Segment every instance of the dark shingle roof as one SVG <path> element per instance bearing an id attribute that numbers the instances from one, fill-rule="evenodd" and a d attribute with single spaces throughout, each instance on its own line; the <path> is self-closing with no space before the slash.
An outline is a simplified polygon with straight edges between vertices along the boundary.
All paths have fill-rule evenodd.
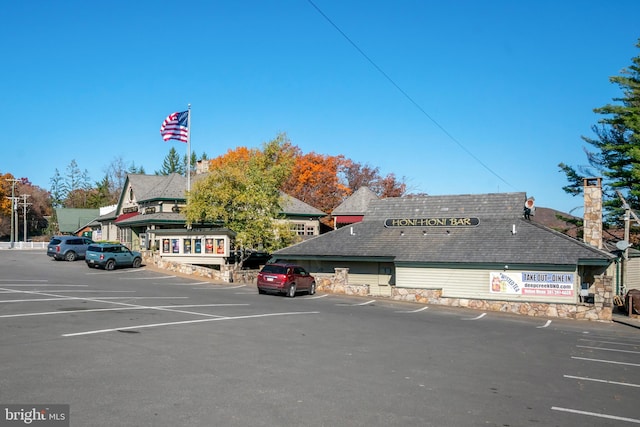
<path id="1" fill-rule="evenodd" d="M 372 190 L 365 186 L 358 189 L 350 196 L 346 199 L 332 211 L 332 215 L 362 215 L 367 209 L 371 201 L 379 199 L 378 197 Z"/>
<path id="2" fill-rule="evenodd" d="M 524 193 L 416 197 L 410 198 L 390 198 L 373 201 L 362 222 L 345 227 L 278 251 L 273 255 L 287 257 L 341 257 L 372 258 L 379 257 L 391 259 L 398 263 L 484 263 L 572 265 L 587 261 L 598 262 L 613 259 L 612 255 L 523 218 Z M 390 218 L 431 218 L 436 217 L 473 217 L 479 219 L 479 225 L 468 227 L 384 227 L 384 220 Z"/>
<path id="3" fill-rule="evenodd" d="M 319 217 L 327 215 L 325 213 L 314 207 L 292 196 L 290 196 L 285 193 L 281 192 L 281 204 L 282 202 L 281 211 L 282 214 L 296 216 L 294 215 L 303 216 Z"/>
<path id="4" fill-rule="evenodd" d="M 133 189 L 136 199 L 139 203 L 154 200 L 186 200 L 186 179 L 184 176 L 174 173 L 167 175 L 148 175 L 132 174 L 128 175 L 129 181 Z"/>

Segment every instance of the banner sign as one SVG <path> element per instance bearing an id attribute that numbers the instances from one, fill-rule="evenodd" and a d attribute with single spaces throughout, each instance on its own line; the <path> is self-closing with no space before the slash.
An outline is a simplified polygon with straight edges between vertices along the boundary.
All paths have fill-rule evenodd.
<path id="1" fill-rule="evenodd" d="M 565 297 L 574 295 L 574 273 L 542 272 L 490 272 L 490 293 L 534 296 Z"/>

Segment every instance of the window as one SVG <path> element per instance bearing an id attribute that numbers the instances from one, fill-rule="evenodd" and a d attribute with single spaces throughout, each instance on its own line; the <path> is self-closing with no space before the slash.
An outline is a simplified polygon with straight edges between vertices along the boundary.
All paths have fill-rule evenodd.
<path id="1" fill-rule="evenodd" d="M 305 225 L 302 223 L 291 223 L 290 230 L 299 235 L 303 236 L 305 232 Z"/>
<path id="2" fill-rule="evenodd" d="M 306 235 L 311 236 L 315 235 L 315 227 L 313 226 L 307 226 L 306 229 Z"/>
<path id="3" fill-rule="evenodd" d="M 118 228 L 119 239 L 118 240 L 122 243 L 126 245 L 131 243 L 131 238 L 132 232 L 130 228 Z"/>
<path id="4" fill-rule="evenodd" d="M 184 251 L 185 254 L 190 254 L 191 252 L 191 248 L 192 240 L 190 239 L 183 239 L 183 243 Z"/>

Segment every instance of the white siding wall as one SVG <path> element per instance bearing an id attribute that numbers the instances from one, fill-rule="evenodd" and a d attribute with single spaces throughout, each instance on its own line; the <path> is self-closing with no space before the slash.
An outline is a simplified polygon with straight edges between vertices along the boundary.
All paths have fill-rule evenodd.
<path id="1" fill-rule="evenodd" d="M 574 282 L 574 295 L 569 297 L 547 296 L 540 296 L 490 293 L 490 270 L 430 268 L 410 268 L 396 267 L 396 286 L 399 288 L 442 289 L 442 296 L 452 298 L 479 299 L 486 299 L 514 301 L 554 302 L 571 304 L 577 302 L 579 286 Z M 577 282 L 579 276 L 574 273 Z M 517 273 L 518 271 L 509 270 L 513 273 Z"/>
<path id="2" fill-rule="evenodd" d="M 640 289 L 640 258 L 630 258 L 628 264 L 627 276 L 626 278 L 627 282 L 626 286 L 626 290 L 635 289 Z"/>

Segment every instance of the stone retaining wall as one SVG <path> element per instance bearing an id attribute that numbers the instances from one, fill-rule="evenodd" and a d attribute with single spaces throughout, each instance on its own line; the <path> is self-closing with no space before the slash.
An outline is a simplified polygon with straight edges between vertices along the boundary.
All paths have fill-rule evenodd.
<path id="1" fill-rule="evenodd" d="M 601 276 L 596 278 L 594 286 L 594 304 L 563 304 L 493 300 L 484 300 L 442 297 L 442 289 L 417 289 L 392 287 L 391 299 L 400 301 L 468 308 L 479 310 L 505 312 L 529 316 L 552 317 L 585 320 L 611 321 L 613 304 L 612 278 Z M 256 283 L 257 270 L 246 270 L 232 271 L 232 266 L 223 267 L 221 271 L 201 266 L 164 261 L 158 255 L 144 256 L 144 262 L 153 264 L 159 268 L 178 273 L 206 278 L 221 282 Z M 369 285 L 363 284 L 348 284 L 348 268 L 336 268 L 333 274 L 321 273 L 315 274 L 318 291 L 329 293 L 358 296 L 369 296 Z"/>

